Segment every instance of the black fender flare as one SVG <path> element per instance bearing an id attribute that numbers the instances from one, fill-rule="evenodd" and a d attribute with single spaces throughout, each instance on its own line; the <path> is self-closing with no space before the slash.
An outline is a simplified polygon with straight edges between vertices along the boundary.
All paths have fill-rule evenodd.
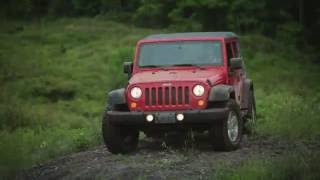
<path id="1" fill-rule="evenodd" d="M 234 89 L 233 87 L 229 85 L 225 85 L 221 84 L 222 85 L 217 85 L 212 87 L 209 93 L 208 100 L 209 102 L 226 101 L 230 99 L 231 98 L 235 98 L 231 96 L 235 95 L 234 94 Z"/>
<path id="2" fill-rule="evenodd" d="M 243 90 L 242 94 L 243 92 L 242 97 L 243 95 L 242 103 L 242 107 L 244 108 L 248 108 L 250 95 L 250 90 L 253 90 L 253 83 L 251 79 L 245 79 L 245 81 L 243 83 Z"/>
<path id="3" fill-rule="evenodd" d="M 127 100 L 126 102 L 125 89 L 126 88 L 122 88 L 120 89 L 112 90 L 112 91 L 108 93 L 108 105 L 112 106 L 122 104 L 126 104 Z"/>

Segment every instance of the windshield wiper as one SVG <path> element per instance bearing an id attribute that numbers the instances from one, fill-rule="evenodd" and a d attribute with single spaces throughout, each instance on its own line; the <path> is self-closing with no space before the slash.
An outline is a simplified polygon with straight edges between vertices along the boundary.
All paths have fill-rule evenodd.
<path id="1" fill-rule="evenodd" d="M 194 64 L 174 64 L 176 65 L 171 65 L 174 66 L 198 66 Z"/>
<path id="2" fill-rule="evenodd" d="M 200 69 L 205 69 L 203 66 L 195 64 L 178 64 L 174 65 L 170 65 L 174 67 L 177 66 L 194 66 Z"/>
<path id="3" fill-rule="evenodd" d="M 152 65 L 146 65 L 144 66 L 139 66 L 142 68 L 160 68 L 164 66 Z"/>
<path id="4" fill-rule="evenodd" d="M 186 66 L 190 67 L 192 66 L 196 67 L 200 69 L 206 69 L 200 65 L 194 64 L 175 64 L 173 65 L 164 66 L 156 65 L 151 65 L 139 66 L 142 68 L 162 68 L 160 69 L 166 70 L 171 67 L 175 67 Z"/>

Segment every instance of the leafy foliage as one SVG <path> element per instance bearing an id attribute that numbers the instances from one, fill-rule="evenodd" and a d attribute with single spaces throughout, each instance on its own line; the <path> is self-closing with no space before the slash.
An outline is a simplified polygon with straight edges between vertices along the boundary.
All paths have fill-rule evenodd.
<path id="1" fill-rule="evenodd" d="M 247 33 L 258 32 L 268 36 L 281 38 L 278 40 L 289 41 L 295 45 L 299 44 L 301 48 L 305 46 L 300 44 L 307 42 L 315 45 L 319 48 L 319 38 L 314 36 L 320 29 L 319 19 L 320 19 L 319 13 L 320 9 L 316 0 L 302 1 L 304 0 L 285 0 L 280 2 L 275 0 L 179 0 L 175 1 L 167 0 L 160 1 L 154 0 L 93 0 L 89 1 L 83 0 L 53 0 L 49 1 L 29 0 L 14 0 L 2 2 L 0 8 L 0 17 L 7 18 L 35 18 L 48 15 L 57 17 L 64 16 L 77 16 L 81 15 L 94 16 L 103 14 L 109 18 L 119 20 L 125 22 L 133 22 L 137 25 L 145 27 L 169 27 L 177 31 L 234 31 L 238 33 Z M 300 41 L 305 38 L 307 41 Z"/>

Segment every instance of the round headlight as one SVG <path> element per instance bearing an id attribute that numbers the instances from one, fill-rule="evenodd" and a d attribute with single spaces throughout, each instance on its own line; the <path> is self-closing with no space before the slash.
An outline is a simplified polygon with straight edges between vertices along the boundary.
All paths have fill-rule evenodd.
<path id="1" fill-rule="evenodd" d="M 201 85 L 197 85 L 195 86 L 194 86 L 193 90 L 193 94 L 196 96 L 200 96 L 204 95 L 204 93 L 205 91 L 203 86 Z"/>
<path id="2" fill-rule="evenodd" d="M 142 93 L 142 91 L 139 87 L 135 87 L 131 89 L 131 93 L 130 91 L 132 97 L 137 99 L 141 97 Z"/>

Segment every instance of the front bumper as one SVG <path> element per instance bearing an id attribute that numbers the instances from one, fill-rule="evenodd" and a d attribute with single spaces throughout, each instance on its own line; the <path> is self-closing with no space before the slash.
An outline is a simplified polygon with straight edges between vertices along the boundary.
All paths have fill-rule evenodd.
<path id="1" fill-rule="evenodd" d="M 108 111 L 107 114 L 111 124 L 118 125 L 150 125 L 155 124 L 153 125 L 160 124 L 211 124 L 219 120 L 226 119 L 228 114 L 228 108 L 213 108 L 215 109 L 196 110 L 176 111 L 164 112 L 160 111 L 156 112 L 130 112 L 112 111 Z M 155 119 L 151 122 L 146 122 L 146 116 L 149 114 L 154 115 Z M 177 113 L 184 115 L 184 118 L 181 122 L 175 119 Z M 169 121 L 163 121 L 163 116 L 168 116 L 168 119 L 172 119 Z"/>

